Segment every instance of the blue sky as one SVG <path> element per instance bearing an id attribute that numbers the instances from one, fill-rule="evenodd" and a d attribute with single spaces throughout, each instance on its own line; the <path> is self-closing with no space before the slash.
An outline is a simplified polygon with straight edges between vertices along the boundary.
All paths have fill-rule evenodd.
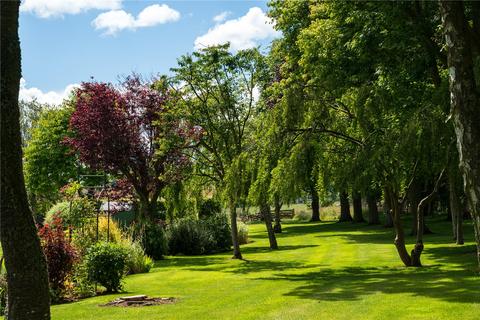
<path id="1" fill-rule="evenodd" d="M 170 68 L 175 66 L 178 57 L 202 46 L 231 41 L 233 45 L 233 50 L 257 46 L 266 49 L 272 39 L 278 35 L 266 17 L 267 1 L 237 1 L 233 0 L 215 1 L 190 0 L 185 1 L 65 0 L 22 0 L 20 20 L 20 36 L 22 52 L 22 71 L 21 98 L 28 100 L 35 97 L 41 102 L 58 103 L 72 87 L 93 77 L 99 81 L 116 82 L 119 75 L 125 75 L 134 71 L 148 76 L 159 73 L 168 73 Z"/>

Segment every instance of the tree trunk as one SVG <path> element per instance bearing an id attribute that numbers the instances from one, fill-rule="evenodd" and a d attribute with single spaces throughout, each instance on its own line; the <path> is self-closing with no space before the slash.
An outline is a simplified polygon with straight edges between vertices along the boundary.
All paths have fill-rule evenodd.
<path id="1" fill-rule="evenodd" d="M 350 206 L 348 197 L 348 193 L 345 191 L 344 191 L 340 193 L 340 198 L 341 212 L 340 216 L 339 221 L 340 222 L 352 221 L 353 220 L 350 213 Z"/>
<path id="2" fill-rule="evenodd" d="M 452 227 L 453 237 L 456 242 L 459 246 L 464 244 L 463 233 L 463 207 L 458 193 L 459 191 L 457 180 L 455 174 L 455 170 L 451 170 L 448 175 L 449 191 L 449 196 L 450 208 L 452 220 Z"/>
<path id="3" fill-rule="evenodd" d="M 377 197 L 373 194 L 369 193 L 368 195 L 367 193 L 368 216 L 368 223 L 369 225 L 373 225 L 380 224 L 380 222 L 377 204 Z"/>
<path id="4" fill-rule="evenodd" d="M 408 197 L 409 210 L 412 217 L 412 229 L 410 235 L 417 235 L 418 217 L 418 205 L 419 201 L 420 187 L 417 179 L 415 179 L 411 184 L 410 188 L 409 188 L 407 197 Z"/>
<path id="5" fill-rule="evenodd" d="M 29 207 L 23 178 L 21 140 L 20 131 L 18 97 L 21 72 L 20 61 L 20 47 L 18 35 L 18 18 L 20 1 L 0 1 L 1 19 L 1 87 L 0 91 L 1 119 L 1 181 L 0 238 L 6 265 L 8 289 L 6 319 L 17 320 L 39 320 L 50 319 L 50 303 L 48 277 L 45 257 L 42 251 L 31 211 Z"/>
<path id="6" fill-rule="evenodd" d="M 393 213 L 393 224 L 396 234 L 394 242 L 395 245 L 400 258 L 406 267 L 412 266 L 412 261 L 410 256 L 406 248 L 405 241 L 405 235 L 403 227 L 401 221 L 400 216 L 401 210 L 401 206 L 398 195 L 392 190 L 388 189 L 387 191 L 389 195 L 390 205 L 392 209 Z"/>
<path id="7" fill-rule="evenodd" d="M 386 189 L 384 191 L 384 207 L 385 221 L 384 226 L 385 228 L 389 228 L 393 227 L 393 218 L 391 202 L 389 191 L 388 193 Z"/>
<path id="8" fill-rule="evenodd" d="M 352 193 L 353 205 L 353 213 L 354 211 L 353 220 L 355 222 L 365 222 L 362 211 L 362 202 L 361 195 L 359 192 L 355 191 Z"/>
<path id="9" fill-rule="evenodd" d="M 424 248 L 423 242 L 424 226 L 425 225 L 424 220 L 424 212 L 423 208 L 432 202 L 436 193 L 437 193 L 440 182 L 442 179 L 445 170 L 442 170 L 439 176 L 434 185 L 432 192 L 421 200 L 418 204 L 417 213 L 417 228 L 416 243 L 411 253 L 411 262 L 412 266 L 418 267 L 422 266 L 420 258 Z"/>
<path id="10" fill-rule="evenodd" d="M 440 6 L 443 26 L 445 33 L 449 75 L 451 106 L 451 115 L 456 134 L 460 168 L 464 181 L 465 192 L 470 209 L 474 228 L 477 246 L 477 259 L 480 266 L 480 160 L 480 143 L 480 114 L 479 110 L 480 104 L 480 98 L 477 91 L 472 52 L 472 41 L 470 27 L 465 15 L 463 2 L 440 0 Z"/>
<path id="11" fill-rule="evenodd" d="M 278 249 L 278 245 L 276 239 L 275 233 L 272 226 L 272 220 L 271 216 L 270 207 L 267 203 L 263 203 L 260 209 L 265 223 L 269 240 L 270 249 Z"/>
<path id="12" fill-rule="evenodd" d="M 282 233 L 281 219 L 280 215 L 281 211 L 281 207 L 282 205 L 278 197 L 274 197 L 274 201 L 275 219 L 274 232 L 277 233 Z"/>
<path id="13" fill-rule="evenodd" d="M 231 231 L 232 240 L 233 248 L 233 257 L 231 258 L 238 259 L 242 259 L 238 237 L 237 216 L 235 203 L 232 200 L 229 205 L 230 209 Z"/>
<path id="14" fill-rule="evenodd" d="M 320 202 L 317 190 L 316 189 L 314 185 L 312 188 L 311 186 L 311 196 L 312 200 L 311 204 L 312 210 L 312 216 L 310 221 L 312 222 L 316 222 L 321 221 L 320 216 Z"/>
<path id="15" fill-rule="evenodd" d="M 139 193 L 138 198 L 139 198 L 136 219 L 140 222 L 155 222 L 155 218 L 156 218 L 158 213 L 157 211 L 158 209 L 157 204 L 158 198 L 154 199 L 149 199 L 148 195 L 140 195 Z"/>

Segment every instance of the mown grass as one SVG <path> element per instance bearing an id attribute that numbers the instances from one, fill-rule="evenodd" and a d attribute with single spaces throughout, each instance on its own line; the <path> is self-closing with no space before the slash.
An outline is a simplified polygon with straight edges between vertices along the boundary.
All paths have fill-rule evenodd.
<path id="1" fill-rule="evenodd" d="M 460 247 L 452 244 L 449 225 L 441 218 L 437 218 L 428 224 L 435 234 L 425 236 L 424 268 L 416 269 L 403 267 L 392 244 L 393 234 L 391 229 L 363 224 L 325 222 L 321 223 L 284 223 L 284 233 L 278 236 L 280 250 L 273 252 L 267 249 L 267 238 L 262 224 L 250 225 L 250 232 L 253 242 L 241 247 L 246 261 L 231 260 L 229 253 L 195 257 L 170 257 L 157 263 L 150 273 L 130 276 L 126 280 L 124 293 L 90 298 L 75 303 L 52 306 L 53 320 L 86 319 L 292 319 L 480 319 L 480 279 L 477 275 L 477 271 L 471 226 L 466 225 L 466 244 Z M 121 295 L 146 294 L 151 296 L 176 297 L 180 300 L 175 304 L 140 308 L 99 307 Z"/>

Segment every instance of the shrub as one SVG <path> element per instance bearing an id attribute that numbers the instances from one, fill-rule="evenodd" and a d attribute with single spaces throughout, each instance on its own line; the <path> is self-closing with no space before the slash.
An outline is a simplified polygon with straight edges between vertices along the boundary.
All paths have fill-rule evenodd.
<path id="1" fill-rule="evenodd" d="M 51 224 L 56 216 L 59 216 L 62 220 L 65 227 L 69 226 L 78 227 L 82 227 L 90 219 L 95 216 L 95 209 L 94 205 L 91 201 L 86 198 L 76 198 L 71 201 L 64 201 L 56 203 L 53 207 L 50 208 L 45 217 L 45 223 Z"/>
<path id="2" fill-rule="evenodd" d="M 231 233 L 231 229 L 228 220 L 227 216 L 223 214 L 219 214 L 212 216 L 202 222 L 213 237 L 214 241 L 214 245 L 211 251 L 216 252 L 229 250 L 232 244 Z"/>
<path id="3" fill-rule="evenodd" d="M 231 245 L 231 230 L 225 215 L 215 215 L 204 220 L 184 219 L 178 221 L 169 227 L 169 248 L 171 254 L 199 255 L 204 254 L 223 251 L 230 249 Z"/>
<path id="4" fill-rule="evenodd" d="M 88 274 L 85 263 L 77 263 L 75 266 L 73 276 L 74 285 L 73 290 L 76 297 L 83 298 L 90 297 L 95 295 L 95 290 L 94 285 L 88 278 Z"/>
<path id="5" fill-rule="evenodd" d="M 246 244 L 250 241 L 249 240 L 248 236 L 249 232 L 248 228 L 246 224 L 242 222 L 238 222 L 237 224 L 238 228 L 238 234 L 239 244 Z"/>
<path id="6" fill-rule="evenodd" d="M 169 249 L 171 254 L 199 255 L 207 253 L 215 247 L 213 235 L 209 233 L 207 229 L 200 221 L 189 218 L 185 218 L 178 221 L 169 227 Z"/>
<path id="7" fill-rule="evenodd" d="M 48 269 L 50 288 L 52 292 L 52 299 L 55 300 L 62 298 L 64 296 L 65 282 L 72 273 L 74 265 L 77 259 L 77 254 L 74 248 L 65 238 L 61 218 L 56 217 L 51 225 L 45 224 L 39 231 L 39 235 L 44 253 L 46 257 Z"/>
<path id="8" fill-rule="evenodd" d="M 301 221 L 310 221 L 311 219 L 311 212 L 307 212 L 303 210 L 295 210 L 294 220 Z"/>
<path id="9" fill-rule="evenodd" d="M 122 245 L 125 250 L 127 254 L 127 262 L 126 260 L 127 268 L 127 273 L 130 274 L 145 273 L 149 272 L 153 265 L 153 261 L 150 257 L 146 255 L 144 250 L 141 244 L 137 241 L 133 241 L 130 239 L 125 239 Z"/>
<path id="10" fill-rule="evenodd" d="M 221 204 L 213 199 L 206 199 L 200 204 L 199 211 L 199 218 L 201 219 L 205 219 L 214 216 L 219 215 L 221 212 Z"/>
<path id="11" fill-rule="evenodd" d="M 146 254 L 156 260 L 164 259 L 163 258 L 168 252 L 168 242 L 165 230 L 161 223 L 154 223 L 152 222 L 141 225 L 139 224 L 133 226 L 133 239 L 139 239 L 142 245 Z"/>
<path id="12" fill-rule="evenodd" d="M 74 245 L 83 256 L 90 247 L 97 243 L 96 238 L 96 219 L 89 219 L 87 224 L 80 229 L 76 230 L 73 236 L 72 241 Z M 116 222 L 112 219 L 110 219 L 110 224 L 108 228 L 108 221 L 107 217 L 103 216 L 99 217 L 98 236 L 99 236 L 98 241 L 101 242 L 107 242 L 107 231 L 109 227 L 109 242 L 116 243 L 120 243 L 122 240 L 122 231 Z"/>
<path id="13" fill-rule="evenodd" d="M 118 292 L 122 287 L 122 280 L 125 274 L 127 263 L 127 254 L 125 250 L 121 245 L 112 243 L 99 243 L 89 248 L 84 260 L 84 262 L 87 274 L 87 279 L 91 282 L 97 282 L 106 288 L 107 292 Z"/>

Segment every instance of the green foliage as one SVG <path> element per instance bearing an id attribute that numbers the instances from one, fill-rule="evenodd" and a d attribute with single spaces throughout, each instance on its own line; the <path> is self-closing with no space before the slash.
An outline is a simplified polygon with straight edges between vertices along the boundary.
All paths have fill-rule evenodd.
<path id="1" fill-rule="evenodd" d="M 97 241 L 97 223 L 95 218 L 93 218 L 88 220 L 86 224 L 82 226 L 82 228 L 75 230 L 73 234 L 72 241 L 73 245 L 77 248 L 82 255 L 86 254 L 89 248 L 93 246 Z M 98 241 L 103 242 L 107 242 L 107 234 L 109 229 L 109 237 L 108 241 L 113 243 L 118 244 L 122 243 L 124 237 L 122 231 L 116 222 L 111 218 L 109 224 L 106 216 L 100 216 L 98 223 Z"/>
<path id="2" fill-rule="evenodd" d="M 20 117 L 20 127 L 21 131 L 22 143 L 23 147 L 27 146 L 30 140 L 33 127 L 38 120 L 43 110 L 52 107 L 45 104 L 42 104 L 35 100 L 27 101 L 22 100 L 19 101 Z"/>
<path id="3" fill-rule="evenodd" d="M 173 69 L 177 82 L 186 84 L 177 90 L 177 96 L 182 97 L 176 101 L 175 108 L 179 117 L 198 127 L 202 128 L 203 133 L 199 142 L 194 148 L 190 148 L 191 157 L 198 160 L 194 163 L 193 173 L 203 178 L 205 185 L 213 185 L 226 196 L 225 203 L 237 202 L 246 192 L 245 188 L 240 185 L 246 181 L 242 154 L 249 144 L 247 138 L 250 132 L 250 123 L 258 109 L 255 97 L 256 92 L 266 76 L 267 70 L 265 60 L 257 49 L 241 50 L 234 54 L 229 51 L 228 45 L 222 45 L 205 48 L 195 52 L 191 55 L 182 56 L 178 61 L 178 67 Z"/>
<path id="4" fill-rule="evenodd" d="M 215 240 L 205 227 L 199 220 L 195 220 L 191 218 L 184 218 L 171 225 L 169 228 L 169 252 L 173 255 L 181 254 L 190 255 L 200 255 L 208 253 L 214 245 Z"/>
<path id="5" fill-rule="evenodd" d="M 72 113 L 72 108 L 66 104 L 58 108 L 47 108 L 42 110 L 37 121 L 34 122 L 31 132 L 31 137 L 26 148 L 24 150 L 24 173 L 26 186 L 37 212 L 42 213 L 56 201 L 59 199 L 59 189 L 77 176 L 77 169 L 75 165 L 75 157 L 63 142 L 65 138 L 71 134 L 69 130 L 69 120 Z"/>
<path id="6" fill-rule="evenodd" d="M 88 270 L 85 263 L 81 262 L 82 263 L 78 263 L 74 266 L 73 277 L 73 292 L 75 296 L 81 298 L 85 298 L 93 296 L 96 294 L 94 284 L 89 280 L 88 275 Z"/>
<path id="7" fill-rule="evenodd" d="M 297 210 L 295 211 L 294 220 L 304 222 L 310 221 L 312 215 L 311 211 L 299 210 Z"/>
<path id="8" fill-rule="evenodd" d="M 156 260 L 162 259 L 168 252 L 168 242 L 165 230 L 163 225 L 156 223 L 149 223 L 141 225 L 137 225 L 133 228 L 140 228 L 135 231 L 137 238 L 141 239 L 142 244 L 146 254 Z"/>
<path id="9" fill-rule="evenodd" d="M 245 223 L 241 222 L 238 222 L 237 225 L 238 228 L 238 232 L 239 244 L 247 244 L 249 241 L 249 231 L 248 227 Z"/>
<path id="10" fill-rule="evenodd" d="M 200 221 L 205 227 L 213 237 L 215 244 L 213 245 L 211 250 L 215 252 L 219 252 L 229 250 L 232 244 L 231 230 L 226 214 L 218 213 Z"/>
<path id="11" fill-rule="evenodd" d="M 126 241 L 122 242 L 122 246 L 127 253 L 127 259 L 126 263 L 127 267 L 127 273 L 129 274 L 146 273 L 150 271 L 154 264 L 152 259 L 146 255 L 144 249 L 139 241 L 134 241 L 130 239 L 126 239 Z"/>
<path id="12" fill-rule="evenodd" d="M 71 226 L 76 228 L 80 228 L 95 216 L 95 207 L 93 202 L 86 198 L 75 198 L 70 201 L 63 201 L 57 203 L 47 211 L 45 218 L 45 223 L 51 223 L 54 219 L 55 215 L 56 216 L 60 217 L 65 226 Z"/>
<path id="13" fill-rule="evenodd" d="M 180 254 L 191 255 L 200 255 L 215 252 L 220 252 L 230 249 L 231 245 L 231 230 L 226 218 L 224 215 L 218 215 L 202 220 L 197 220 L 190 218 L 182 219 L 171 225 L 168 230 L 169 248 L 170 253 L 174 255 Z"/>
<path id="14" fill-rule="evenodd" d="M 204 219 L 212 217 L 220 214 L 222 210 L 221 203 L 217 201 L 213 198 L 208 198 L 210 199 L 206 199 L 201 202 L 198 215 L 200 219 Z"/>
<path id="15" fill-rule="evenodd" d="M 88 249 L 86 256 L 84 258 L 84 262 L 87 273 L 87 279 L 91 282 L 96 282 L 105 287 L 108 292 L 117 292 L 122 289 L 122 281 L 126 271 L 128 255 L 124 247 L 120 245 L 112 243 L 98 243 Z"/>

